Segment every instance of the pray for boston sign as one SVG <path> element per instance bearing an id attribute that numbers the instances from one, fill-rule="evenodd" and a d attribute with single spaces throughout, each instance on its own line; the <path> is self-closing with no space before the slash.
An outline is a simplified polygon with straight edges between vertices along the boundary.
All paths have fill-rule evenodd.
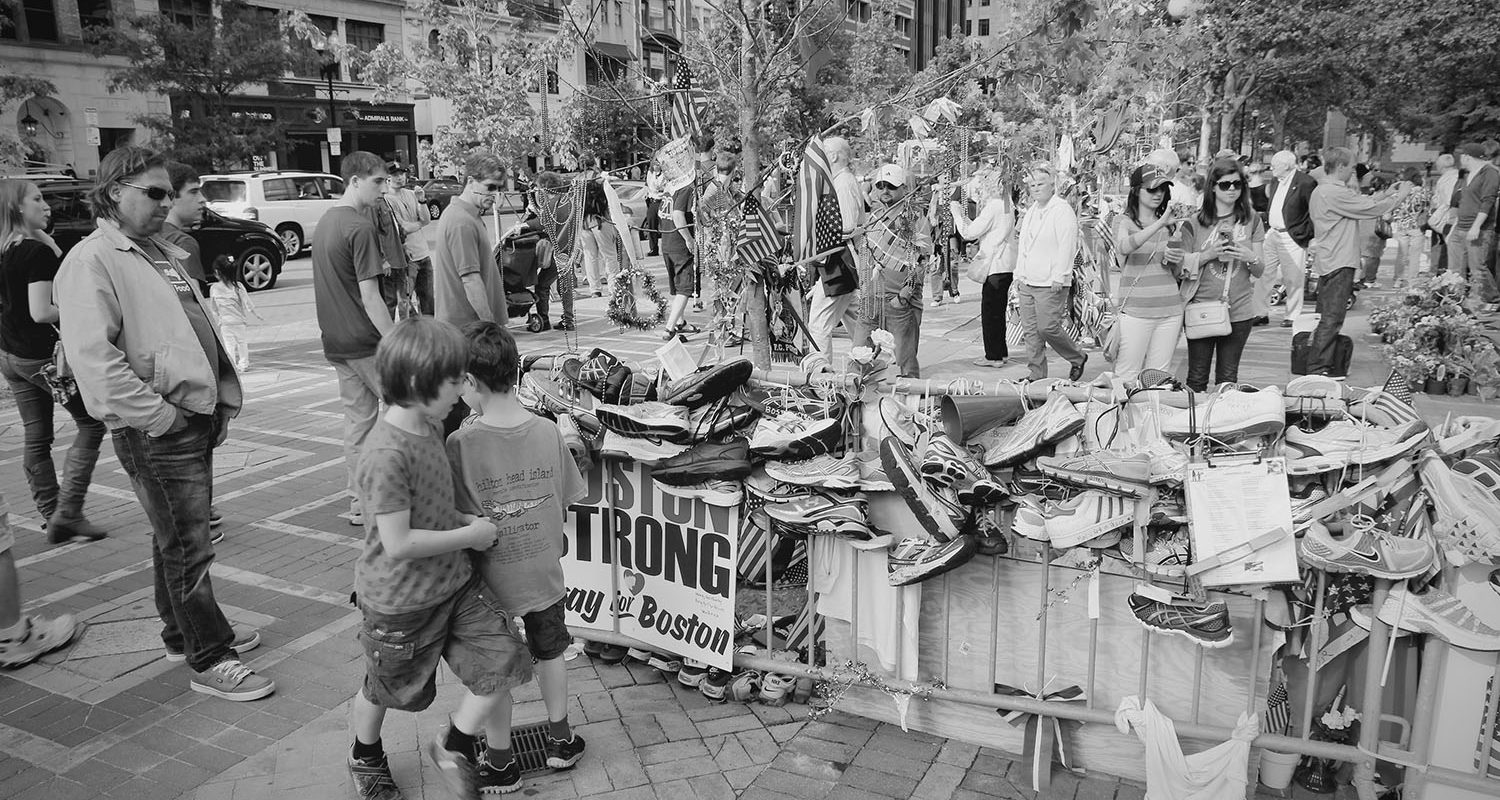
<path id="1" fill-rule="evenodd" d="M 651 478 L 650 468 L 632 461 L 605 460 L 587 474 L 588 495 L 570 509 L 564 525 L 566 553 L 562 559 L 567 586 L 567 623 L 575 628 L 616 632 L 636 639 L 657 650 L 695 659 L 725 670 L 732 668 L 735 572 L 739 510 L 664 492 Z"/>

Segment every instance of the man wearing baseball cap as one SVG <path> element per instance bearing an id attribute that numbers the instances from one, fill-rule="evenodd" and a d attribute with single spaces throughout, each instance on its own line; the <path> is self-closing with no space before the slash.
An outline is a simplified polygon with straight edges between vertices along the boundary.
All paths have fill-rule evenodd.
<path id="1" fill-rule="evenodd" d="M 1500 171 L 1486 159 L 1484 146 L 1476 141 L 1458 147 L 1462 165 L 1468 174 L 1456 208 L 1456 220 L 1446 243 L 1450 270 L 1469 281 L 1470 303 L 1495 304 L 1500 301 L 1500 294 L 1494 277 L 1487 268 L 1487 257 L 1495 242 L 1495 212 L 1497 196 L 1500 192 Z"/>
<path id="2" fill-rule="evenodd" d="M 875 311 L 875 325 L 890 332 L 894 338 L 894 361 L 901 377 L 915 378 L 921 377 L 917 353 L 922 315 L 922 287 L 927 265 L 933 250 L 932 229 L 926 213 L 926 205 L 909 196 L 906 171 L 895 164 L 886 164 L 876 172 L 873 182 L 867 237 L 873 259 L 877 285 L 880 289 L 879 304 Z"/>

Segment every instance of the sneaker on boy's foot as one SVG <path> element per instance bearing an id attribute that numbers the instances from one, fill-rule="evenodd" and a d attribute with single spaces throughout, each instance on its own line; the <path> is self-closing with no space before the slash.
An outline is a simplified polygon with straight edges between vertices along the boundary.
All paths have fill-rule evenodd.
<path id="1" fill-rule="evenodd" d="M 257 674 L 237 659 L 226 659 L 202 672 L 195 672 L 190 681 L 190 688 L 194 691 L 233 701 L 249 701 L 265 697 L 275 692 L 275 683 L 268 678 Z"/>
<path id="2" fill-rule="evenodd" d="M 75 618 L 69 614 L 62 614 L 55 618 L 49 619 L 33 616 L 27 619 L 28 626 L 25 637 L 11 641 L 0 641 L 0 667 L 19 667 L 30 663 L 42 655 L 63 647 L 74 638 L 80 628 Z"/>
<path id="3" fill-rule="evenodd" d="M 486 752 L 478 757 L 474 766 L 476 787 L 479 795 L 505 794 L 514 792 L 522 788 L 522 774 L 518 759 L 512 757 L 506 765 L 498 768 L 492 765 Z"/>
<path id="4" fill-rule="evenodd" d="M 581 758 L 585 750 L 585 743 L 582 737 L 574 733 L 572 737 L 566 741 L 559 740 L 548 736 L 546 742 L 547 766 L 559 770 L 572 768 Z"/>
<path id="5" fill-rule="evenodd" d="M 261 642 L 261 638 L 257 630 L 253 629 L 236 633 L 231 645 L 237 653 L 242 654 L 258 647 Z M 186 654 L 167 648 L 165 652 L 165 659 L 170 662 L 179 663 L 186 661 Z"/>
<path id="6" fill-rule="evenodd" d="M 444 743 L 447 734 L 445 730 L 426 743 L 424 751 L 432 765 L 437 771 L 452 794 L 462 800 L 473 800 L 477 795 L 476 768 L 472 754 L 448 750 Z M 518 767 L 515 787 L 519 787 L 519 771 Z"/>
<path id="7" fill-rule="evenodd" d="M 677 675 L 678 682 L 683 686 L 696 689 L 700 687 L 705 677 L 708 673 L 708 666 L 703 662 L 685 657 Z"/>
<path id="8" fill-rule="evenodd" d="M 404 800 L 404 796 L 395 783 L 390 770 L 387 758 L 383 753 L 380 757 L 361 759 L 350 756 L 346 762 L 357 796 L 366 800 Z"/>

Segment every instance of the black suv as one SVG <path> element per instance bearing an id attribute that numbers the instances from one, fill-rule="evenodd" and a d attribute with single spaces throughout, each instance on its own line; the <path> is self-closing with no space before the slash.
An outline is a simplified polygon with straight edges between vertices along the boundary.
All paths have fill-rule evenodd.
<path id="1" fill-rule="evenodd" d="M 252 291 L 274 288 L 282 270 L 285 256 L 280 238 L 264 224 L 254 221 L 225 217 L 205 208 L 200 226 L 190 232 L 200 247 L 202 260 L 207 270 L 221 254 L 233 257 L 243 264 L 247 286 Z M 41 191 L 51 210 L 50 234 L 65 253 L 95 229 L 95 221 L 84 199 L 92 184 L 80 181 L 42 183 Z"/>

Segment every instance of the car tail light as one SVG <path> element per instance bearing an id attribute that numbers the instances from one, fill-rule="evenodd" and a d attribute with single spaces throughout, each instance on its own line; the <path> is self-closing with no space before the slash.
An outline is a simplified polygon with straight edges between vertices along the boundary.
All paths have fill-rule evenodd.
<path id="1" fill-rule="evenodd" d="M 251 220 L 259 220 L 258 209 L 252 206 L 253 207 L 246 207 L 243 212 L 243 218 Z"/>

